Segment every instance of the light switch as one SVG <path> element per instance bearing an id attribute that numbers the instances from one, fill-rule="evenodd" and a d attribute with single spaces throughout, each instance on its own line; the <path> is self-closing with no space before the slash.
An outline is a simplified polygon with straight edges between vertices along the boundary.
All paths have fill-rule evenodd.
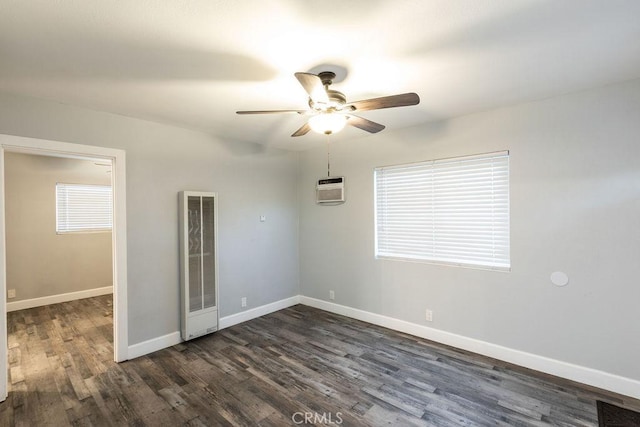
<path id="1" fill-rule="evenodd" d="M 266 217 L 265 215 L 261 215 L 260 218 L 260 222 L 264 222 L 266 221 Z"/>

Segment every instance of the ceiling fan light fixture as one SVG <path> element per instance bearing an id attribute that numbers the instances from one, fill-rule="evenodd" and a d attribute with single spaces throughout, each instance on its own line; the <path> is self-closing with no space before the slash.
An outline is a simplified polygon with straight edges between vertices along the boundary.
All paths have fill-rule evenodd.
<path id="1" fill-rule="evenodd" d="M 346 115 L 333 113 L 321 113 L 314 116 L 309 119 L 309 125 L 314 132 L 322 134 L 331 134 L 336 133 L 342 130 L 346 123 L 347 119 Z"/>

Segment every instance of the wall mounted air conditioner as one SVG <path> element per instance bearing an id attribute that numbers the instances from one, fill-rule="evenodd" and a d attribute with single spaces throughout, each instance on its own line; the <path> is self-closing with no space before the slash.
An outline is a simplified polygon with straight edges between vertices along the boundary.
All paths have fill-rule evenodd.
<path id="1" fill-rule="evenodd" d="M 318 180 L 316 188 L 316 202 L 319 204 L 335 204 L 344 203 L 345 199 L 344 188 L 344 177 L 329 177 Z"/>

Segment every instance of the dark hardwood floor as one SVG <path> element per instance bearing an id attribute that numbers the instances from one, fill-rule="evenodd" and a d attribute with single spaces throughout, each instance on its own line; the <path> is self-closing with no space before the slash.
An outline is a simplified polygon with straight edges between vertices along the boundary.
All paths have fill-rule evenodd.
<path id="1" fill-rule="evenodd" d="M 137 426 L 179 426 L 255 425 L 272 426 L 327 424 L 350 426 L 494 426 L 597 426 L 596 399 L 639 410 L 640 402 L 399 333 L 301 305 L 259 318 L 202 338 L 120 364 L 113 363 L 111 295 L 8 313 L 10 397 L 0 405 L 0 426 L 132 425 Z"/>

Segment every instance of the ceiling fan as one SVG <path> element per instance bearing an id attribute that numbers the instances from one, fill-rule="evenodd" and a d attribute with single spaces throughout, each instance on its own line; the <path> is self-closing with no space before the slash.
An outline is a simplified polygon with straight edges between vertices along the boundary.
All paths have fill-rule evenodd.
<path id="1" fill-rule="evenodd" d="M 294 113 L 311 116 L 308 121 L 290 136 L 295 137 L 305 135 L 311 130 L 324 134 L 330 134 L 338 132 L 347 124 L 371 133 L 377 133 L 384 129 L 384 125 L 369 120 L 354 114 L 356 112 L 415 105 L 421 101 L 416 93 L 407 93 L 363 100 L 348 103 L 344 94 L 338 91 L 329 88 L 337 74 L 328 70 L 316 74 L 297 72 L 295 76 L 309 96 L 309 109 L 303 110 L 296 110 L 292 109 L 278 110 L 239 111 L 236 114 L 257 114 Z"/>

